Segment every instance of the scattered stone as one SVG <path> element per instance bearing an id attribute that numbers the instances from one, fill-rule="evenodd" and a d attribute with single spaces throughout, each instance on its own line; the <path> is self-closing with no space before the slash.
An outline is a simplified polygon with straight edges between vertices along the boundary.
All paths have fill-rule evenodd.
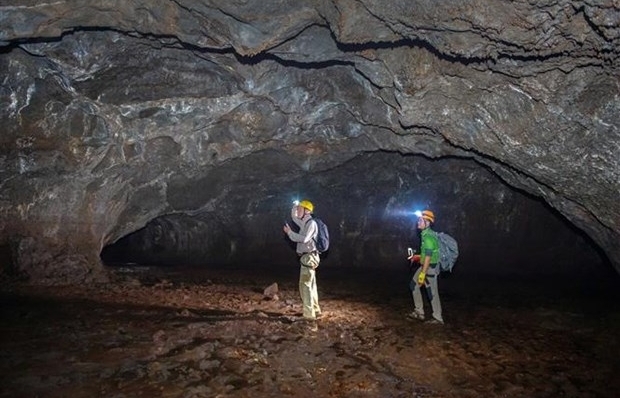
<path id="1" fill-rule="evenodd" d="M 265 289 L 263 294 L 266 299 L 277 300 L 275 301 L 279 300 L 278 293 L 278 285 L 277 283 L 273 283 Z"/>
<path id="2" fill-rule="evenodd" d="M 320 304 L 331 316 L 318 322 L 318 331 L 312 331 L 313 323 L 286 314 L 285 299 L 299 304 L 296 286 L 280 290 L 283 301 L 257 300 L 261 295 L 240 281 L 233 284 L 203 286 L 194 290 L 178 289 L 125 288 L 121 290 L 65 287 L 37 292 L 4 292 L 1 336 L 10 337 L 10 344 L 3 344 L 1 366 L 3 396 L 102 396 L 111 397 L 164 396 L 174 398 L 197 397 L 254 397 L 293 396 L 454 398 L 492 396 L 587 396 L 609 398 L 620 396 L 620 384 L 607 376 L 617 360 L 618 345 L 615 340 L 601 337 L 618 335 L 620 325 L 615 319 L 617 300 L 597 301 L 599 311 L 609 311 L 610 317 L 554 316 L 565 312 L 560 305 L 571 304 L 574 297 L 565 302 L 538 296 L 529 298 L 536 303 L 547 302 L 550 311 L 532 311 L 533 306 L 501 306 L 501 300 L 488 307 L 478 302 L 455 300 L 473 289 L 471 284 L 444 286 L 455 295 L 446 294 L 445 307 L 451 321 L 441 329 L 407 322 L 401 315 L 411 304 L 411 297 L 405 294 L 400 299 L 380 300 L 381 296 L 394 297 L 394 283 L 372 285 L 379 290 L 368 293 L 368 281 L 350 280 L 350 285 L 324 278 L 320 286 L 325 291 Z M 552 315 L 559 327 L 550 330 L 540 325 Z M 201 314 L 200 323 L 192 317 L 178 317 L 181 313 Z M 337 291 L 343 298 L 329 293 Z M 41 305 L 53 302 L 61 305 Z"/>

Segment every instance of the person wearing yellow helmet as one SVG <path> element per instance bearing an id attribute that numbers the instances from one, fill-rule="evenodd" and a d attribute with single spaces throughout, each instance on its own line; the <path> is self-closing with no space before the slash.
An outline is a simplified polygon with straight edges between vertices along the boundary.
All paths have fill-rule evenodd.
<path id="1" fill-rule="evenodd" d="M 314 207 L 314 205 L 308 200 L 301 200 L 303 201 L 299 202 L 299 206 L 307 210 L 310 214 L 313 213 Z"/>
<path id="2" fill-rule="evenodd" d="M 415 319 L 424 320 L 425 316 L 421 291 L 423 285 L 428 293 L 432 309 L 432 318 L 427 322 L 437 324 L 443 324 L 442 311 L 438 288 L 438 278 L 440 270 L 438 266 L 439 258 L 439 242 L 436 234 L 432 227 L 435 221 L 435 214 L 430 210 L 416 211 L 417 221 L 417 227 L 420 231 L 421 240 L 420 255 L 412 255 L 408 258 L 413 261 L 419 261 L 420 266 L 413 275 L 412 284 L 412 295 L 414 303 L 414 311 L 406 315 L 410 318 Z"/>
<path id="3" fill-rule="evenodd" d="M 321 316 L 321 311 L 318 300 L 318 293 L 316 279 L 316 269 L 319 265 L 320 261 L 320 257 L 316 245 L 316 240 L 318 233 L 318 225 L 312 218 L 312 214 L 314 210 L 314 205 L 308 200 L 303 200 L 300 202 L 296 202 L 291 210 L 291 219 L 299 228 L 299 232 L 294 232 L 287 222 L 282 229 L 291 241 L 296 242 L 296 251 L 299 257 L 300 265 L 299 290 L 302 301 L 304 319 L 312 321 Z"/>

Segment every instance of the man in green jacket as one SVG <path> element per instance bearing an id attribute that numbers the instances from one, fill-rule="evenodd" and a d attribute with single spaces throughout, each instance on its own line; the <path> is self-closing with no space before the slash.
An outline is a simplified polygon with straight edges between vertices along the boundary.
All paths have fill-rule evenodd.
<path id="1" fill-rule="evenodd" d="M 442 311 L 438 288 L 438 283 L 439 269 L 438 265 L 439 257 L 439 243 L 436 233 L 431 229 L 435 219 L 434 213 L 428 209 L 421 212 L 415 212 L 418 216 L 417 223 L 417 227 L 421 232 L 421 241 L 420 254 L 415 256 L 410 256 L 409 259 L 413 261 L 419 261 L 420 265 L 413 277 L 412 284 L 412 293 L 414 304 L 414 311 L 406 315 L 412 319 L 424 320 L 425 316 L 421 291 L 422 285 L 426 290 L 429 297 L 432 309 L 432 318 L 426 322 L 434 324 L 443 324 Z"/>

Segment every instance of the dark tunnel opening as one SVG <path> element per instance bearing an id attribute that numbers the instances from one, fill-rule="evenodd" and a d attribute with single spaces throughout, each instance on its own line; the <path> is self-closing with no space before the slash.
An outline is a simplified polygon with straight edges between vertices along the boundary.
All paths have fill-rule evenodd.
<path id="1" fill-rule="evenodd" d="M 590 238 L 543 201 L 507 185 L 489 171 L 472 161 L 454 158 L 432 160 L 421 157 L 378 152 L 359 156 L 336 168 L 311 175 L 305 180 L 305 195 L 316 203 L 317 212 L 329 225 L 332 244 L 324 260 L 331 267 L 399 270 L 406 266 L 406 247 L 417 247 L 419 240 L 412 214 L 414 208 L 431 206 L 439 215 L 434 229 L 453 235 L 459 243 L 460 253 L 454 275 L 560 275 L 569 277 L 579 275 L 615 275 L 613 268 L 603 253 Z M 283 187 L 275 191 L 266 184 L 255 183 L 265 178 L 256 178 L 249 182 L 231 179 L 229 196 L 217 211 L 188 214 L 181 212 L 161 216 L 148 222 L 144 227 L 103 248 L 101 258 L 105 265 L 138 265 L 209 268 L 226 266 L 252 269 L 258 264 L 285 268 L 296 261 L 293 245 L 283 235 L 282 226 L 288 218 L 290 200 L 299 196 L 298 184 L 277 183 Z M 247 197 L 260 198 L 248 213 Z M 191 184 L 184 188 L 189 196 L 193 196 Z"/>

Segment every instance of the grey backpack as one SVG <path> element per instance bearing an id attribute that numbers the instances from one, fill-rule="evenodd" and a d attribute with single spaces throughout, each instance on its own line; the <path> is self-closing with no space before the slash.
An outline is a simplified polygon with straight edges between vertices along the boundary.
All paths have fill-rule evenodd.
<path id="1" fill-rule="evenodd" d="M 436 236 L 438 240 L 439 244 L 439 255 L 440 257 L 438 262 L 440 271 L 443 272 L 447 271 L 451 272 L 458 257 L 459 253 L 458 248 L 458 244 L 455 239 L 451 236 L 445 233 L 441 232 L 436 232 Z"/>

